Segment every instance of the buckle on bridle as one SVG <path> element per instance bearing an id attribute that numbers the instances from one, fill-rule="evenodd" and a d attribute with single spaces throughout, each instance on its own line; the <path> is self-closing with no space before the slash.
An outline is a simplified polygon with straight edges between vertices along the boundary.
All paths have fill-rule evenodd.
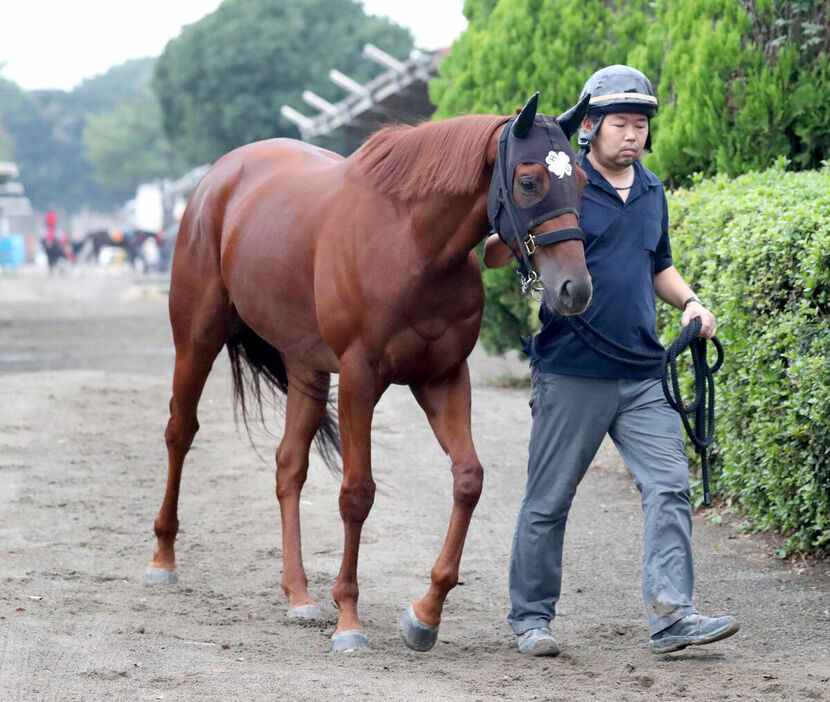
<path id="1" fill-rule="evenodd" d="M 536 249 L 536 244 L 535 239 L 532 233 L 528 232 L 528 238 L 522 242 L 528 255 L 532 255 Z"/>
<path id="2" fill-rule="evenodd" d="M 516 272 L 519 274 L 521 281 L 522 293 L 525 294 L 529 293 L 534 300 L 541 302 L 544 291 L 544 289 L 536 272 L 531 269 L 526 277 L 520 269 Z"/>

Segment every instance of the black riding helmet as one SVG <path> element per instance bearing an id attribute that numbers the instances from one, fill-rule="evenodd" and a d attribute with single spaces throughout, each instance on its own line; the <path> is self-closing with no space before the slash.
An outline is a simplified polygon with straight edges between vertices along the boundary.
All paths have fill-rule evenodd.
<path id="1" fill-rule="evenodd" d="M 658 101 L 650 81 L 641 71 L 625 65 L 612 65 L 596 71 L 588 80 L 583 88 L 580 98 L 587 94 L 591 96 L 587 115 L 594 123 L 591 131 L 585 131 L 581 126 L 578 133 L 578 145 L 587 152 L 594 136 L 599 129 L 604 116 L 609 113 L 632 112 L 646 115 L 650 119 L 658 112 Z M 651 133 L 649 124 L 649 134 L 646 140 L 645 149 L 651 151 Z"/>

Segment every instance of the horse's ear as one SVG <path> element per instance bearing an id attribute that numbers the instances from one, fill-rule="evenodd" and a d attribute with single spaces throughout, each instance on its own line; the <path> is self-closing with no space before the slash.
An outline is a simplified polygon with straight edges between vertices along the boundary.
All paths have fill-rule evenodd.
<path id="1" fill-rule="evenodd" d="M 537 91 L 527 102 L 517 117 L 512 127 L 512 133 L 515 138 L 522 139 L 528 134 L 533 124 L 536 115 L 538 102 L 539 92 Z"/>
<path id="2" fill-rule="evenodd" d="M 556 121 L 562 129 L 568 139 L 575 133 L 587 112 L 591 95 L 587 92 L 577 104 L 558 117 Z"/>

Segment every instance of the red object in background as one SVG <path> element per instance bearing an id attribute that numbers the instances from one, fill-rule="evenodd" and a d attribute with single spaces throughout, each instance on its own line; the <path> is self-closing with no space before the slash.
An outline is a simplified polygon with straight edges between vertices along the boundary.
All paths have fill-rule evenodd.
<path id="1" fill-rule="evenodd" d="M 55 240 L 56 236 L 57 212 L 53 210 L 48 210 L 45 215 L 46 233 L 45 239 L 48 244 L 52 244 Z"/>

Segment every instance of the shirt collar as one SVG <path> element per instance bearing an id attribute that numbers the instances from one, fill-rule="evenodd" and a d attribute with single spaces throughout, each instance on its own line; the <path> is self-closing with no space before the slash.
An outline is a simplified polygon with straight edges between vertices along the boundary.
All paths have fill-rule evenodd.
<path id="1" fill-rule="evenodd" d="M 655 187 L 662 187 L 662 183 L 656 175 L 643 167 L 639 160 L 633 163 L 635 173 L 629 199 Z M 611 195 L 617 197 L 617 191 L 597 169 L 593 165 L 586 155 L 581 161 L 581 166 L 586 173 L 588 182 Z"/>

